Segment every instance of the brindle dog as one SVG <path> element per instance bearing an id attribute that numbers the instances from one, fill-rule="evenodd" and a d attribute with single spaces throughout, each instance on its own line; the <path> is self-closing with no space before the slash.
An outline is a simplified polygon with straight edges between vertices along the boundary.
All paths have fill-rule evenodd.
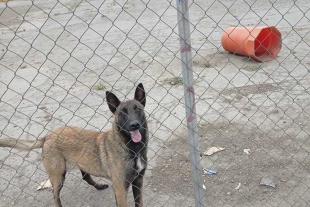
<path id="1" fill-rule="evenodd" d="M 106 97 L 109 108 L 114 115 L 114 120 L 112 129 L 104 132 L 95 131 L 66 126 L 55 130 L 45 137 L 35 141 L 17 140 L 12 138 L 0 139 L 0 147 L 6 147 L 17 148 L 23 150 L 30 150 L 38 148 L 42 148 L 42 158 L 44 166 L 49 176 L 53 189 L 54 202 L 56 207 L 61 207 L 60 192 L 65 179 L 66 169 L 66 164 L 71 163 L 79 168 L 85 181 L 99 190 L 106 189 L 109 185 L 97 184 L 91 177 L 91 175 L 109 178 L 113 184 L 117 207 L 127 207 L 127 192 L 131 183 L 136 207 L 143 207 L 143 201 L 142 196 L 143 178 L 147 164 L 148 129 L 144 109 L 146 102 L 146 96 L 143 85 L 140 83 L 136 89 L 134 99 L 122 102 L 111 92 L 106 92 Z"/>

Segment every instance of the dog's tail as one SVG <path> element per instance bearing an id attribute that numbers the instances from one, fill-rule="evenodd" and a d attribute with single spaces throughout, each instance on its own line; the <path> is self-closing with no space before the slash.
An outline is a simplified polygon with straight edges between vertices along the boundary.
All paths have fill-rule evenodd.
<path id="1" fill-rule="evenodd" d="M 3 138 L 5 139 L 0 139 L 0 147 L 7 147 L 14 148 L 22 150 L 28 151 L 39 148 L 42 148 L 44 143 L 44 139 L 45 138 L 34 141 L 21 140 L 17 139 L 9 138 Z"/>

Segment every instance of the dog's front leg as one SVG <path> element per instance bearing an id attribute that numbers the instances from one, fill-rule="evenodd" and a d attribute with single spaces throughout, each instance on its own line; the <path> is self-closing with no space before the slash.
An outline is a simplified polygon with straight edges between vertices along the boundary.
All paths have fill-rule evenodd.
<path id="1" fill-rule="evenodd" d="M 113 183 L 115 196 L 116 202 L 117 207 L 127 207 L 127 192 L 125 188 L 125 184 L 124 179 L 122 179 L 117 175 L 113 175 L 112 177 L 112 181 Z"/>
<path id="2" fill-rule="evenodd" d="M 142 195 L 143 181 L 143 177 L 145 173 L 145 169 L 141 171 L 138 176 L 132 183 L 132 187 L 135 203 L 135 207 L 143 207 L 143 199 Z"/>

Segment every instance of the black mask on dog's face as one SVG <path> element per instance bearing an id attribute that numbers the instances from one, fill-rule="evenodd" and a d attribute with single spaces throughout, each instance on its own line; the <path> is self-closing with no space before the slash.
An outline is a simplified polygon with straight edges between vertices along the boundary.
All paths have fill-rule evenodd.
<path id="1" fill-rule="evenodd" d="M 145 139 L 145 132 L 146 120 L 144 110 L 145 102 L 146 104 L 145 92 L 142 84 L 140 83 L 136 89 L 134 99 L 120 103 L 119 99 L 111 92 L 106 92 L 108 105 L 110 110 L 115 116 L 115 121 L 118 129 L 121 134 L 126 138 L 128 142 L 138 143 L 140 142 L 144 143 Z"/>

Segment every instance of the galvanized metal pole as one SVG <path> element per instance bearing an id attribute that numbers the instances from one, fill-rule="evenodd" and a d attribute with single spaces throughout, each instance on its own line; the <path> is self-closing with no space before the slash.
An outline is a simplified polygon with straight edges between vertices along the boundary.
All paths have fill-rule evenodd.
<path id="1" fill-rule="evenodd" d="M 200 157 L 198 136 L 195 100 L 194 86 L 192 66 L 191 42 L 190 37 L 189 11 L 188 10 L 188 0 L 176 0 L 177 6 L 178 25 L 180 45 L 180 50 L 182 65 L 182 72 L 185 100 L 186 116 L 187 120 L 188 138 L 190 151 L 191 171 L 193 183 L 195 200 L 195 207 L 200 207 L 204 206 L 203 196 L 202 179 L 201 173 L 202 171 L 200 164 Z"/>

